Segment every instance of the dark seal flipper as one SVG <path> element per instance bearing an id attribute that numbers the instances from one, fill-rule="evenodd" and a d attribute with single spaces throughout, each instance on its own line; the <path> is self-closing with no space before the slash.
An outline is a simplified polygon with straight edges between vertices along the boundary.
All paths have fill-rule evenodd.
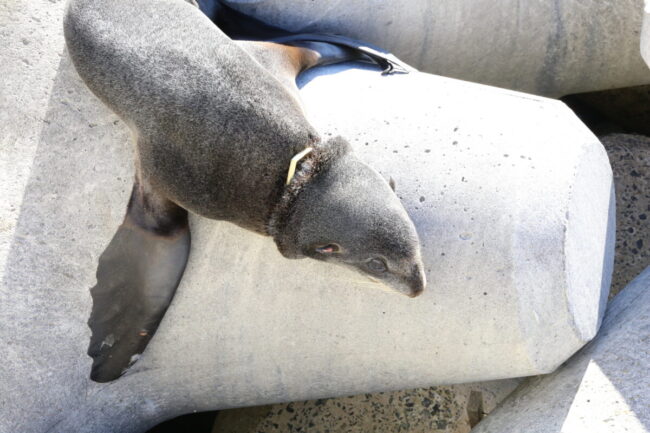
<path id="1" fill-rule="evenodd" d="M 133 190 L 126 217 L 106 249 L 100 257 L 97 272 L 97 285 L 91 289 L 93 303 L 92 312 L 88 323 L 92 331 L 88 353 L 93 359 L 91 379 L 98 382 L 107 382 L 119 378 L 144 350 L 156 331 L 173 297 L 183 275 L 190 249 L 190 236 L 187 218 L 187 211 L 166 200 L 137 182 Z"/>
<path id="2" fill-rule="evenodd" d="M 348 52 L 345 56 L 330 56 L 330 49 L 323 53 L 318 63 L 313 66 L 351 60 L 365 59 L 377 64 L 382 68 L 383 74 L 400 73 L 407 73 L 415 69 L 379 47 L 347 37 L 333 34 L 305 33 L 296 34 L 281 28 L 271 25 L 233 9 L 220 0 L 198 0 L 199 7 L 220 29 L 233 40 L 264 41 L 307 48 L 319 52 L 323 51 L 314 42 L 330 44 L 343 48 Z"/>
<path id="3" fill-rule="evenodd" d="M 313 42 L 318 42 L 330 44 L 349 49 L 361 55 L 380 66 L 383 69 L 382 74 L 401 73 L 408 73 L 416 69 L 403 62 L 392 54 L 385 51 L 380 48 L 367 43 L 355 40 L 344 36 L 324 34 L 294 34 L 296 35 L 283 36 L 272 39 L 270 42 L 298 46 L 306 46 L 310 48 L 306 43 Z"/>

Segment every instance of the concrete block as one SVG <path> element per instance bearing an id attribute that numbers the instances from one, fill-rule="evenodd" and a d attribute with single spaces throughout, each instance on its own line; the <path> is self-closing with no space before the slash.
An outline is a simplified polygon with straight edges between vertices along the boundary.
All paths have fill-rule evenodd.
<path id="1" fill-rule="evenodd" d="M 648 221 L 650 206 L 650 136 L 631 134 L 614 133 L 600 137 L 609 157 L 615 179 L 616 199 L 616 243 L 613 275 L 609 298 L 611 299 L 623 289 L 650 264 L 650 225 Z"/>
<path id="2" fill-rule="evenodd" d="M 503 404 L 476 427 L 471 433 L 515 433 L 524 432 L 547 433 L 610 433 L 615 432 L 646 433 L 650 430 L 650 337 L 650 266 L 634 280 L 609 304 L 603 325 L 597 338 L 553 374 L 532 379 L 505 400 Z"/>
<path id="3" fill-rule="evenodd" d="M 345 65 L 314 71 L 302 78 L 302 95 L 311 117 L 324 135 L 342 134 L 351 141 L 362 158 L 396 181 L 397 189 L 420 232 L 430 289 L 416 300 L 382 291 L 356 274 L 311 261 L 289 261 L 280 256 L 272 241 L 225 223 L 192 218 L 193 246 L 186 274 L 169 311 L 143 357 L 129 374 L 108 385 L 89 382 L 90 358 L 85 354 L 90 333 L 86 325 L 91 303 L 88 290 L 94 283 L 97 260 L 123 217 L 132 179 L 131 146 L 126 126 L 95 99 L 77 77 L 64 50 L 61 29 L 62 2 L 0 4 L 0 20 L 10 48 L 2 52 L 0 182 L 5 199 L 0 204 L 0 342 L 3 348 L 0 370 L 0 432 L 137 432 L 174 416 L 187 412 L 396 389 L 549 373 L 596 334 L 610 283 L 614 225 L 611 169 L 601 144 L 561 102 L 424 74 L 381 76 L 377 71 Z"/>
<path id="4" fill-rule="evenodd" d="M 646 63 L 650 66 L 650 1 L 646 1 L 644 10 L 643 27 L 641 37 L 641 53 Z"/>
<path id="5" fill-rule="evenodd" d="M 445 76 L 553 97 L 577 93 L 638 85 L 650 83 L 650 74 L 639 54 L 638 43 L 642 19 L 643 0 L 596 0 L 532 1 L 450 0 L 434 2 L 423 0 L 400 2 L 379 2 L 368 0 L 316 2 L 309 0 L 227 0 L 228 4 L 248 14 L 252 14 L 267 22 L 293 31 L 326 32 L 343 34 L 378 45 L 391 51 L 403 60 L 424 71 Z"/>

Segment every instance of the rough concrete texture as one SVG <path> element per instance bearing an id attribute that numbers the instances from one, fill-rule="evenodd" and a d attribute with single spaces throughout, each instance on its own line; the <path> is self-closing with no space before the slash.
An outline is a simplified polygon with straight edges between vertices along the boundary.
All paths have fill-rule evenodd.
<path id="1" fill-rule="evenodd" d="M 554 97 L 569 94 L 650 83 L 650 73 L 639 53 L 639 41 L 643 11 L 643 0 L 590 0 L 532 1 L 450 0 L 434 2 L 427 0 L 410 1 L 406 7 L 402 2 L 378 2 L 370 0 L 316 2 L 309 0 L 227 0 L 229 4 L 246 13 L 253 14 L 267 22 L 295 31 L 304 32 L 314 31 L 340 33 L 376 44 L 390 50 L 405 61 L 426 72 Z"/>
<path id="2" fill-rule="evenodd" d="M 5 199 L 0 204 L 0 340 L 4 349 L 0 373 L 0 432 L 140 431 L 167 418 L 191 411 L 534 374 L 551 371 L 595 334 L 610 283 L 614 220 L 610 169 L 602 147 L 592 134 L 559 102 L 426 75 L 383 77 L 373 71 L 337 67 L 309 75 L 303 93 L 309 111 L 325 134 L 345 133 L 361 156 L 393 179 L 422 236 L 430 286 L 428 292 L 415 300 L 377 290 L 378 286 L 360 282 L 358 275 L 310 261 L 293 262 L 280 257 L 271 241 L 228 225 L 193 217 L 194 243 L 186 275 L 158 333 L 132 373 L 114 383 L 101 385 L 88 381 L 90 359 L 85 354 L 90 332 L 86 326 L 97 259 L 122 218 L 132 179 L 131 150 L 127 128 L 89 93 L 72 69 L 60 35 L 62 1 L 0 3 L 3 45 L 0 90 L 1 124 L 0 182 Z"/>
<path id="3" fill-rule="evenodd" d="M 644 59 L 650 67 L 650 1 L 646 0 L 644 11 L 643 26 L 641 38 L 641 52 Z"/>
<path id="4" fill-rule="evenodd" d="M 270 406 L 233 409 L 220 412 L 215 423 L 214 433 L 238 433 L 318 431 L 343 432 L 466 433 L 510 393 L 521 380 L 510 379 L 497 381 L 416 389 L 333 399 L 315 400 Z M 610 299 L 641 272 L 650 261 L 650 199 L 648 182 L 650 170 L 650 138 L 644 136 L 616 133 L 601 138 L 609 157 L 614 175 L 616 193 L 616 243 L 614 269 Z M 631 103 L 628 109 L 633 121 L 629 126 L 637 129 L 644 123 L 638 112 L 645 112 L 647 103 L 642 97 L 646 90 L 634 88 L 630 96 L 625 97 L 620 90 L 610 95 L 614 100 L 599 94 L 608 94 L 614 91 L 582 95 L 590 106 L 606 110 L 608 115 L 616 114 L 606 106 L 623 107 L 623 99 Z"/>
<path id="5" fill-rule="evenodd" d="M 498 408 L 474 429 L 472 433 L 515 433 L 524 432 L 547 433 L 610 433 L 614 432 L 645 433 L 650 431 L 650 313 L 650 266 L 631 283 L 609 304 L 604 322 L 598 337 L 556 372 L 550 375 L 533 379 L 514 393 Z"/>
<path id="6" fill-rule="evenodd" d="M 600 138 L 609 156 L 613 171 L 616 189 L 616 218 L 617 224 L 614 269 L 610 297 L 614 296 L 621 290 L 650 263 L 650 138 L 642 135 L 620 134 L 611 134 Z"/>
<path id="7" fill-rule="evenodd" d="M 278 433 L 301 432 L 317 433 L 334 432 L 357 433 L 466 433 L 501 401 L 517 387 L 521 380 L 505 380 L 381 393 L 366 394 L 350 397 L 316 400 L 220 411 L 214 424 L 213 433 Z"/>

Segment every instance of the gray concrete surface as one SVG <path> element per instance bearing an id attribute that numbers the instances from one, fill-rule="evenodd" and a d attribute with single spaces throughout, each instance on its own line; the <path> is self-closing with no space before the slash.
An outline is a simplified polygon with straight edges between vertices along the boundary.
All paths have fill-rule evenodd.
<path id="1" fill-rule="evenodd" d="M 358 433 L 467 433 L 515 389 L 522 379 L 507 379 L 495 381 L 414 389 L 337 398 L 305 401 L 220 411 L 213 428 L 214 433 L 303 432 L 316 433 L 335 432 Z M 650 226 L 648 222 L 650 205 L 650 138 L 640 135 L 613 133 L 600 138 L 612 164 L 616 194 L 616 241 L 614 269 L 610 299 L 636 277 L 650 262 Z M 609 112 L 622 107 L 627 99 L 626 114 L 631 115 L 627 121 L 630 127 L 638 128 L 646 124 L 639 114 L 647 110 L 647 98 L 642 98 L 638 88 L 633 88 L 634 98 L 591 98 L 585 101 Z"/>
<path id="2" fill-rule="evenodd" d="M 614 269 L 610 298 L 617 294 L 650 264 L 650 137 L 633 134 L 619 134 L 607 134 L 601 140 L 607 151 L 613 171 L 616 190 L 617 213 L 616 218 L 617 224 Z"/>
<path id="3" fill-rule="evenodd" d="M 650 266 L 623 290 L 608 306 L 604 322 L 598 337 L 555 373 L 544 377 L 535 378 L 512 394 L 503 404 L 475 428 L 471 433 L 517 433 L 521 432 L 548 433 L 611 433 L 615 432 L 646 433 L 650 431 L 650 299 Z"/>
<path id="4" fill-rule="evenodd" d="M 294 432 L 329 433 L 466 433 L 513 391 L 521 381 L 520 378 L 476 383 L 442 386 L 390 392 L 370 393 L 354 396 L 296 402 L 219 411 L 214 424 L 213 433 L 289 433 Z"/>
<path id="5" fill-rule="evenodd" d="M 2 50 L 0 185 L 6 198 L 0 205 L 0 340 L 4 349 L 0 372 L 0 432 L 69 432 L 140 431 L 172 416 L 202 410 L 550 372 L 596 333 L 609 285 L 613 243 L 614 212 L 610 168 L 601 145 L 564 105 L 555 101 L 422 74 L 384 78 L 374 71 L 336 67 L 305 76 L 303 94 L 309 112 L 324 134 L 346 134 L 362 157 L 397 182 L 398 191 L 422 233 L 430 290 L 415 300 L 382 291 L 353 274 L 317 263 L 286 261 L 276 252 L 272 241 L 222 223 L 192 218 L 194 244 L 185 278 L 154 340 L 132 373 L 109 385 L 88 382 L 90 359 L 85 354 L 90 331 L 86 326 L 97 259 L 122 218 L 132 178 L 130 137 L 124 125 L 92 97 L 72 70 L 60 33 L 62 2 L 0 3 Z"/>
<path id="6" fill-rule="evenodd" d="M 646 0 L 644 11 L 643 28 L 641 38 L 641 52 L 644 59 L 650 67 L 650 1 Z"/>
<path id="7" fill-rule="evenodd" d="M 226 0 L 235 8 L 292 31 L 316 31 L 340 33 L 376 44 L 390 50 L 399 57 L 423 71 L 476 82 L 553 97 L 570 94 L 650 83 L 650 74 L 639 53 L 639 40 L 643 11 L 643 0 L 587 0 L 535 1 L 449 0 L 433 2 L 426 0 L 404 2 L 379 2 L 368 0 L 315 2 L 310 0 Z"/>

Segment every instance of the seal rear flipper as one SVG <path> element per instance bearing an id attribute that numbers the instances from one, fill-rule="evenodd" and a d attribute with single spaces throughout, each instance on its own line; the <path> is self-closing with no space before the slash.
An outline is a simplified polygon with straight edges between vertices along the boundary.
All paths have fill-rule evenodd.
<path id="1" fill-rule="evenodd" d="M 309 64 L 304 70 L 315 66 L 352 60 L 366 59 L 379 65 L 383 70 L 382 74 L 401 73 L 406 73 L 417 70 L 379 47 L 341 35 L 313 33 L 301 33 L 297 34 L 269 24 L 231 8 L 221 0 L 197 0 L 201 11 L 211 19 L 221 31 L 233 40 L 252 41 L 264 41 L 306 48 L 314 51 L 320 54 L 316 62 Z M 332 49 L 325 47 L 326 43 L 343 49 L 332 53 Z"/>
<path id="2" fill-rule="evenodd" d="M 91 290 L 93 305 L 88 324 L 92 332 L 88 353 L 93 359 L 91 379 L 98 382 L 107 382 L 119 378 L 144 350 L 156 331 L 177 289 L 186 265 L 190 246 L 190 236 L 187 218 L 187 211 L 143 188 L 140 183 L 135 184 L 125 219 L 99 260 L 97 272 L 97 284 Z"/>
<path id="3" fill-rule="evenodd" d="M 403 73 L 408 73 L 417 70 L 400 60 L 392 54 L 387 52 L 380 48 L 373 45 L 343 36 L 326 34 L 317 34 L 305 33 L 285 36 L 274 38 L 270 42 L 304 47 L 319 50 L 309 43 L 318 42 L 335 45 L 341 47 L 346 48 L 360 54 L 378 65 L 383 69 L 382 74 Z M 337 60 L 344 61 L 349 59 Z M 330 61 L 327 63 L 334 63 Z"/>

